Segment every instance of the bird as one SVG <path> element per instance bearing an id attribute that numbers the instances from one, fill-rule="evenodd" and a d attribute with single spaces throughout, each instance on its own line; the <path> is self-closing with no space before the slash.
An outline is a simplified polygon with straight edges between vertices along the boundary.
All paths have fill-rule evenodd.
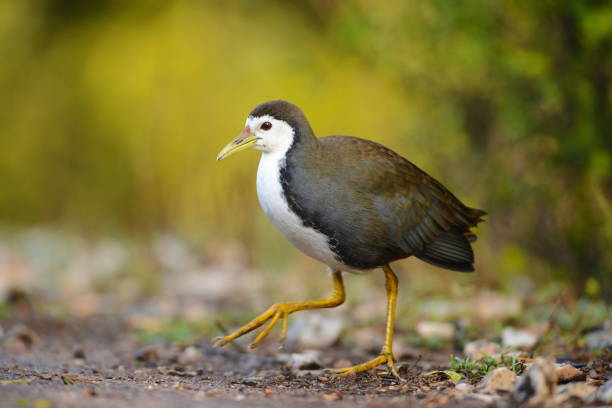
<path id="1" fill-rule="evenodd" d="M 276 303 L 250 322 L 224 337 L 217 338 L 214 345 L 222 346 L 268 323 L 250 344 L 251 350 L 257 346 L 280 320 L 281 324 L 280 344 L 285 342 L 289 314 L 299 311 L 340 306 L 345 300 L 343 273 L 361 274 L 377 269 L 384 271 L 387 300 L 385 339 L 380 354 L 370 361 L 331 371 L 340 375 L 354 374 L 386 364 L 391 373 L 399 379 L 392 347 L 399 279 L 391 268 L 390 263 L 412 256 L 444 269 L 463 272 L 474 272 L 474 255 L 471 245 L 477 238 L 471 229 L 484 219 L 485 211 L 468 207 L 439 182 L 414 164 L 388 148 L 376 142 L 352 136 L 330 136 L 317 138 L 306 117 L 298 106 L 283 100 L 274 100 L 257 105 L 248 116 L 243 131 L 220 151 L 216 158 L 221 160 L 248 148 L 262 152 L 256 176 L 257 197 L 264 213 L 288 240 L 302 252 L 326 265 L 332 279 L 333 293 L 329 298 L 309 301 Z"/>

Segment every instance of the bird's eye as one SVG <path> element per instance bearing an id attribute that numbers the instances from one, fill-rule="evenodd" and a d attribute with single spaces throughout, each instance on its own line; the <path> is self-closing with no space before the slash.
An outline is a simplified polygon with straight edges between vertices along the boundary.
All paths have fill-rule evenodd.
<path id="1" fill-rule="evenodd" d="M 267 131 L 271 129 L 272 127 L 272 125 L 268 120 L 261 125 L 261 129 L 265 131 Z"/>

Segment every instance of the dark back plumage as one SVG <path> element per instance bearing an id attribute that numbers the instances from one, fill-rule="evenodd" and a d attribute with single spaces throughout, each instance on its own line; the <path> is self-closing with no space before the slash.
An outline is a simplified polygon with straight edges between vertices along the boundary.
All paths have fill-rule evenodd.
<path id="1" fill-rule="evenodd" d="M 431 264 L 456 271 L 473 271 L 474 256 L 470 243 L 475 237 L 470 231 L 486 212 L 467 207 L 446 188 L 415 165 L 382 145 L 355 137 L 331 136 L 319 139 L 319 147 L 316 152 L 295 148 L 288 152 L 285 167 L 281 173 L 284 191 L 290 207 L 303 219 L 305 225 L 315 228 L 329 237 L 329 243 L 341 262 L 357 269 L 371 269 L 413 255 Z"/>
<path id="2" fill-rule="evenodd" d="M 415 165 L 391 150 L 375 142 L 348 136 L 332 136 L 316 139 L 307 119 L 298 107 L 288 102 L 279 100 L 261 104 L 251 112 L 252 116 L 269 115 L 290 124 L 295 131 L 294 142 L 286 155 L 285 166 L 281 170 L 281 182 L 288 205 L 302 220 L 305 225 L 326 234 L 329 245 L 341 262 L 355 269 L 371 269 L 413 255 L 429 263 L 448 269 L 459 271 L 473 271 L 474 256 L 470 243 L 476 238 L 469 228 L 476 226 L 487 212 L 466 206 L 440 183 Z"/>

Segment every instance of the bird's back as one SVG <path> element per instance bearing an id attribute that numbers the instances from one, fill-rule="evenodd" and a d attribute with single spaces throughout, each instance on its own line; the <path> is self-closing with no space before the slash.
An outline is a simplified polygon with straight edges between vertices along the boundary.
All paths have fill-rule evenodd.
<path id="1" fill-rule="evenodd" d="M 485 212 L 467 207 L 443 186 L 412 163 L 380 144 L 358 138 L 345 136 L 330 136 L 319 139 L 317 151 L 304 152 L 297 149 L 288 153 L 284 173 L 284 191 L 290 206 L 307 224 L 328 236 L 330 245 L 343 263 L 355 269 L 371 269 L 408 256 L 414 255 L 427 262 L 449 269 L 464 271 L 473 271 L 473 255 L 469 241 L 475 236 L 468 231 L 480 221 Z"/>

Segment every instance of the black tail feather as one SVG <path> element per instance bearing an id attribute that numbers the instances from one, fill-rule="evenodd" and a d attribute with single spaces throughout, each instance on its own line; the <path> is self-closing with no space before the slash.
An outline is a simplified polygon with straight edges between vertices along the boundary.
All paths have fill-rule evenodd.
<path id="1" fill-rule="evenodd" d="M 476 239 L 474 234 L 466 236 L 463 231 L 455 229 L 441 233 L 431 244 L 429 244 L 421 251 L 415 254 L 418 258 L 426 262 L 447 269 L 463 272 L 474 272 L 474 257 L 470 242 Z"/>

